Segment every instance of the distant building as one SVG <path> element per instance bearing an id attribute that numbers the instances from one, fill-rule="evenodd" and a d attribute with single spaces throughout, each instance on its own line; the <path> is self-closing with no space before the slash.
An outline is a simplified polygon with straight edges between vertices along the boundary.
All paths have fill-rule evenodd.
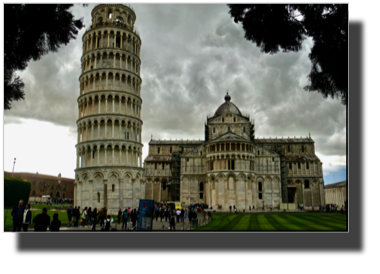
<path id="1" fill-rule="evenodd" d="M 43 195 L 49 195 L 53 198 L 57 198 L 74 199 L 74 179 L 67 178 L 63 178 L 56 176 L 47 175 L 30 173 L 24 172 L 14 172 L 12 176 L 12 172 L 8 172 L 4 171 L 4 176 L 13 177 L 20 178 L 29 181 L 31 184 L 31 188 L 30 197 L 40 197 Z"/>
<path id="2" fill-rule="evenodd" d="M 343 181 L 335 183 L 326 185 L 324 187 L 325 203 L 328 204 L 334 204 L 338 205 L 339 210 L 342 205 L 346 206 L 347 200 L 347 181 Z"/>
<path id="3" fill-rule="evenodd" d="M 205 140 L 150 140 L 149 145 L 149 154 L 145 159 L 145 198 L 157 201 L 180 201 L 182 206 L 187 206 L 193 204 L 206 204 L 215 208 L 218 204 L 223 210 L 235 205 L 240 210 L 248 210 L 252 205 L 256 209 L 280 208 L 281 203 L 303 204 L 306 209 L 310 210 L 324 204 L 322 163 L 315 153 L 315 147 L 314 140 L 309 136 L 297 138 L 255 138 L 255 125 L 248 115 L 243 115 L 237 106 L 231 102 L 231 96 L 227 94 L 224 102 L 216 111 L 214 115 L 208 116 L 205 126 Z"/>

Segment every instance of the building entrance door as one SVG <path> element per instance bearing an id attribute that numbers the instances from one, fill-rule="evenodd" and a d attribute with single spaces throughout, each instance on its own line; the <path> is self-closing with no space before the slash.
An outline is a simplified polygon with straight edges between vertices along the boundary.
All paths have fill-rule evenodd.
<path id="1" fill-rule="evenodd" d="M 288 203 L 295 203 L 295 198 L 296 188 L 288 188 Z"/>

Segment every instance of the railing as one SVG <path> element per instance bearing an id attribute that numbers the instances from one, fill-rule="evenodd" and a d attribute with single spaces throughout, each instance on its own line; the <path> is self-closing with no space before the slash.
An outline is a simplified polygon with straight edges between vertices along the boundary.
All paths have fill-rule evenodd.
<path id="1" fill-rule="evenodd" d="M 86 30 L 86 32 L 91 30 L 94 29 L 105 26 L 115 26 L 123 28 L 128 30 L 140 36 L 138 29 L 135 27 L 131 27 L 126 24 L 123 24 L 119 22 L 115 21 L 104 21 L 106 22 L 97 23 L 94 25 L 90 25 Z"/>

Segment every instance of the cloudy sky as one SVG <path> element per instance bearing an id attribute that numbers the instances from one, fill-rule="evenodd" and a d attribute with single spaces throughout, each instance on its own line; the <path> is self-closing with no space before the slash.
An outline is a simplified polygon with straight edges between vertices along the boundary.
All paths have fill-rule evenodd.
<path id="1" fill-rule="evenodd" d="M 228 13 L 229 8 L 224 4 L 132 4 L 137 16 L 136 26 L 139 30 L 142 41 L 141 60 L 142 96 L 143 102 L 142 109 L 144 153 L 143 158 L 147 157 L 148 143 L 152 134 L 154 139 L 203 139 L 206 116 L 213 113 L 223 101 L 227 90 L 240 110 L 255 119 L 256 137 L 305 137 L 310 133 L 315 142 L 316 153 L 323 163 L 325 182 L 332 183 L 346 179 L 346 108 L 338 100 L 323 98 L 321 94 L 305 92 L 302 88 L 309 83 L 307 79 L 311 66 L 308 56 L 313 43 L 311 39 L 305 40 L 301 51 L 297 53 L 280 53 L 273 55 L 264 54 L 253 44 L 245 40 L 242 26 L 234 23 Z M 4 170 L 11 171 L 16 156 L 15 172 L 36 172 L 73 178 L 76 161 L 75 145 L 77 138 L 76 120 L 78 116 L 79 76 L 81 71 L 82 36 L 86 30 L 82 29 L 77 38 L 67 46 L 62 46 L 58 53 L 50 53 L 37 62 L 30 62 L 28 68 L 19 74 L 25 83 L 25 100 L 13 103 L 11 111 L 4 111 Z M 84 7 L 77 5 L 71 9 L 76 18 L 84 17 L 86 27 L 91 26 L 91 11 L 95 5 Z"/>

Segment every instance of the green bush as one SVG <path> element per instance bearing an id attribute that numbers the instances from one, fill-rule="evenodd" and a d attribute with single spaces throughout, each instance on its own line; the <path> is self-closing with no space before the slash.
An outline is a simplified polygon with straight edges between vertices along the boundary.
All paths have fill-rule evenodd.
<path id="1" fill-rule="evenodd" d="M 6 208 L 10 208 L 14 207 L 18 205 L 19 200 L 23 200 L 25 205 L 27 204 L 29 200 L 29 196 L 31 188 L 31 183 L 25 180 L 18 178 L 12 177 L 8 177 L 4 176 L 4 207 Z"/>

